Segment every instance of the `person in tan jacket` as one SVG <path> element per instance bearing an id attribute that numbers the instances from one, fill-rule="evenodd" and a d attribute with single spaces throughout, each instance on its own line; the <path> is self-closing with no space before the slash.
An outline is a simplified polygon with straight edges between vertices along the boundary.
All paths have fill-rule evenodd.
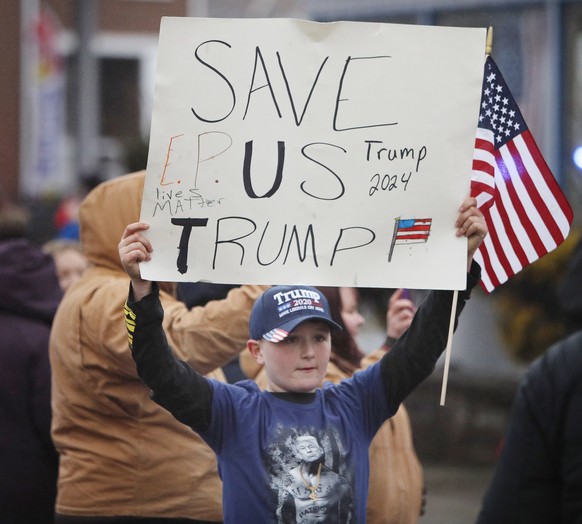
<path id="1" fill-rule="evenodd" d="M 220 522 L 222 518 L 222 487 L 217 471 L 215 455 L 195 433 L 150 399 L 150 391 L 137 376 L 128 345 L 123 309 L 130 280 L 119 261 L 118 244 L 127 223 L 138 221 L 145 174 L 143 170 L 102 183 L 85 198 L 80 209 L 81 242 L 90 266 L 63 298 L 54 321 L 50 343 L 50 357 L 52 372 L 52 437 L 60 456 L 56 518 L 56 523 L 107 522 L 150 522 L 155 523 L 190 522 Z M 249 338 L 248 321 L 253 303 L 265 286 L 242 286 L 231 291 L 227 297 L 190 310 L 168 289 L 160 294 L 165 313 L 164 330 L 173 351 L 198 371 L 225 382 L 219 367 L 231 360 Z"/>
<path id="2" fill-rule="evenodd" d="M 376 435 L 370 448 L 370 457 L 374 464 L 370 469 L 370 483 L 367 512 L 367 519 L 370 524 L 410 524 L 417 523 L 420 517 L 424 513 L 425 495 L 423 470 L 414 447 L 412 429 L 408 413 L 403 403 L 394 416 L 385 422 Z M 398 338 L 409 328 L 417 308 L 411 300 L 403 296 L 403 289 L 398 289 L 391 296 L 387 311 L 387 338 L 382 346 L 364 357 L 361 362 L 361 368 L 365 368 L 380 360 L 385 352 L 389 351 Z M 346 301 L 343 295 L 342 303 Z"/>
<path id="3" fill-rule="evenodd" d="M 367 523 L 372 524 L 416 524 L 423 511 L 424 499 L 423 495 L 424 487 L 423 471 L 414 448 L 410 421 L 406 408 L 402 404 L 396 414 L 381 426 L 370 446 L 370 473 L 367 509 Z M 402 290 L 396 290 L 391 297 L 387 313 L 387 338 L 382 347 L 365 356 L 355 339 L 364 320 L 358 309 L 358 297 L 356 288 L 319 287 L 328 300 L 332 317 L 344 329 L 332 331 L 332 352 L 326 375 L 325 381 L 336 383 L 380 360 L 382 356 L 408 328 L 416 311 L 415 305 L 407 298 L 403 297 Z M 247 376 L 254 379 L 262 389 L 267 385 L 265 373 L 248 352 L 243 352 L 240 357 L 241 367 Z"/>

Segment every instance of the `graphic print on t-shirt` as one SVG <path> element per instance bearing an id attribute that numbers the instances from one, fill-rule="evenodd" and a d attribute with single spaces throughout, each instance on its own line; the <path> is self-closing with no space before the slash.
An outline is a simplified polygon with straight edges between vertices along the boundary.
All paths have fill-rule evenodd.
<path id="1" fill-rule="evenodd" d="M 345 461 L 346 451 L 336 430 L 323 431 L 310 428 L 300 428 L 278 427 L 271 444 L 266 451 L 266 467 L 270 476 L 269 483 L 277 499 L 277 515 L 279 523 L 309 524 L 314 523 L 355 523 L 352 481 L 352 467 Z"/>

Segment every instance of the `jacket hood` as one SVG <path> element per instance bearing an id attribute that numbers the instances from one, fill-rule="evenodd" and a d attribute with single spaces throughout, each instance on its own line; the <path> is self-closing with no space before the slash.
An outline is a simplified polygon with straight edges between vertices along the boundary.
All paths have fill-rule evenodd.
<path id="1" fill-rule="evenodd" d="M 145 176 L 145 170 L 118 177 L 100 184 L 88 194 L 81 205 L 79 213 L 80 229 L 80 236 L 84 253 L 90 264 L 99 267 L 123 271 L 118 252 L 118 244 L 126 226 L 139 220 Z"/>
<path id="2" fill-rule="evenodd" d="M 9 311 L 15 314 L 51 323 L 62 296 L 62 292 L 57 278 L 55 265 L 51 256 L 43 253 L 41 249 L 25 239 L 0 240 L 0 310 Z"/>

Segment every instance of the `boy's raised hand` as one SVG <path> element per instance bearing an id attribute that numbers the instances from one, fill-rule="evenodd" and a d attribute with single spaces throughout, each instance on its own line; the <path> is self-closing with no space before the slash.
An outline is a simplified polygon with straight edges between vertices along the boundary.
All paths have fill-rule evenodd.
<path id="1" fill-rule="evenodd" d="M 151 259 L 152 246 L 150 241 L 141 233 L 149 228 L 149 225 L 143 222 L 138 222 L 130 224 L 126 227 L 118 246 L 119 255 L 122 266 L 131 279 L 135 300 L 139 300 L 151 291 L 151 282 L 142 279 L 139 266 L 140 263 Z"/>
<path id="2" fill-rule="evenodd" d="M 467 268 L 469 271 L 473 256 L 488 233 L 488 229 L 483 215 L 477 207 L 477 202 L 475 198 L 467 197 L 463 202 L 459 210 L 459 215 L 454 225 L 457 229 L 456 233 L 457 237 L 464 236 L 468 238 L 468 253 Z"/>

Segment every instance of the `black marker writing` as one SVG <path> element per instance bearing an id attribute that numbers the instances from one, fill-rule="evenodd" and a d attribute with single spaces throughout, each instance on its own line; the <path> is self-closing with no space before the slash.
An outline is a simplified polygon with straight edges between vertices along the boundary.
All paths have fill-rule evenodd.
<path id="1" fill-rule="evenodd" d="M 177 268 L 180 273 L 183 274 L 187 273 L 188 248 L 190 236 L 192 231 L 192 227 L 206 227 L 208 220 L 207 218 L 186 218 L 182 219 L 178 218 L 171 218 L 171 224 L 183 227 L 178 247 L 179 251 L 177 262 Z"/>

